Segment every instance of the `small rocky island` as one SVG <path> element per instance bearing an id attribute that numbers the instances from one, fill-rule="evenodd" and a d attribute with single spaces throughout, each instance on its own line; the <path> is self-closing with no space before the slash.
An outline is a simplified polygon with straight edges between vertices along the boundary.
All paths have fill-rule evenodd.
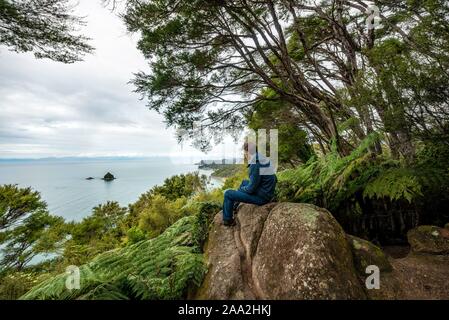
<path id="1" fill-rule="evenodd" d="M 102 179 L 106 181 L 111 181 L 117 178 L 112 174 L 109 172 L 107 173 L 106 173 L 104 177 Z"/>
<path id="2" fill-rule="evenodd" d="M 93 180 L 95 178 L 91 177 L 87 177 L 86 180 Z"/>

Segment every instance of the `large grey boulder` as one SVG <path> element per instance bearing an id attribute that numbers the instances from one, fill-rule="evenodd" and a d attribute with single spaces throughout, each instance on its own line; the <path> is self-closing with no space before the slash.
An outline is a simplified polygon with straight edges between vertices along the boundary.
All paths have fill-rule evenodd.
<path id="1" fill-rule="evenodd" d="M 242 205 L 237 216 L 237 225 L 229 229 L 221 225 L 221 212 L 215 216 L 205 248 L 205 253 L 209 270 L 205 280 L 194 297 L 202 299 L 362 299 L 367 298 L 355 271 L 350 245 L 341 227 L 328 211 L 309 204 L 285 203 L 271 203 L 264 206 Z"/>

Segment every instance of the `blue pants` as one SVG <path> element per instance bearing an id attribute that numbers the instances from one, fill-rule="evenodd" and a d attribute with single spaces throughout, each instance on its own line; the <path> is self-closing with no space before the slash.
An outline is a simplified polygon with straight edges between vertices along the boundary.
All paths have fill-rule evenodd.
<path id="1" fill-rule="evenodd" d="M 234 190 L 230 189 L 226 190 L 224 194 L 223 213 L 223 220 L 229 221 L 233 218 L 233 214 L 234 204 L 237 202 L 249 203 L 251 204 L 262 205 L 270 202 L 256 195 L 249 194 L 242 191 L 238 190 Z M 244 180 L 240 187 L 245 186 L 248 182 L 248 180 Z"/>

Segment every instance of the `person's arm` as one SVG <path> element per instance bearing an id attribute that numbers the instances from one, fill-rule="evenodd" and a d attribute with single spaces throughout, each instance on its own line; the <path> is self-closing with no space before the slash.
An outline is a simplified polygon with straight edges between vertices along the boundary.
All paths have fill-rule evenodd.
<path id="1" fill-rule="evenodd" d="M 240 185 L 238 190 L 240 191 L 244 191 L 241 189 L 246 186 L 247 184 L 248 186 L 249 180 L 246 179 L 242 181 Z"/>
<path id="2" fill-rule="evenodd" d="M 255 164 L 251 164 L 250 166 L 249 179 L 249 183 L 246 185 L 241 187 L 241 191 L 250 194 L 254 193 L 259 185 L 261 179 L 259 169 L 259 164 L 257 163 Z"/>

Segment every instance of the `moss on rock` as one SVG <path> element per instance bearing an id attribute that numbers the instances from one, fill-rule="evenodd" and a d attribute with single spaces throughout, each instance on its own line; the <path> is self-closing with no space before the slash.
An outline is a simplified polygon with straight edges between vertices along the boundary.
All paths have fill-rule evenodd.
<path id="1" fill-rule="evenodd" d="M 392 270 L 392 267 L 388 259 L 380 248 L 368 241 L 351 235 L 347 235 L 347 239 L 351 247 L 353 255 L 354 261 L 355 266 L 359 274 L 366 275 L 366 268 L 371 265 L 375 265 L 379 267 L 380 271 L 388 272 Z"/>

